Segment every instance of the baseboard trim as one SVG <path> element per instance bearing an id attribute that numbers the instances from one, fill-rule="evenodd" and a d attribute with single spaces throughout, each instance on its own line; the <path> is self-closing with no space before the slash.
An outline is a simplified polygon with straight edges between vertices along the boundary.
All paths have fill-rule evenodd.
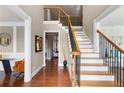
<path id="1" fill-rule="evenodd" d="M 59 63 L 58 67 L 59 66 L 63 66 L 63 63 Z"/>
<path id="2" fill-rule="evenodd" d="M 33 78 L 40 70 L 41 68 L 42 70 L 43 66 L 41 66 L 38 68 L 34 71 L 33 70 L 32 77 Z"/>

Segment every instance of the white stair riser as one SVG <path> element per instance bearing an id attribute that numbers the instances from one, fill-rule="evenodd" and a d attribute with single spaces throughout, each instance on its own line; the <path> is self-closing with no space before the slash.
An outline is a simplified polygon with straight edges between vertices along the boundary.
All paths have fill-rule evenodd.
<path id="1" fill-rule="evenodd" d="M 85 32 L 83 31 L 74 31 L 75 34 L 85 34 Z"/>
<path id="2" fill-rule="evenodd" d="M 81 57 L 85 57 L 88 58 L 88 57 L 92 58 L 90 57 L 94 58 L 94 57 L 98 58 L 99 56 L 99 54 L 94 54 L 96 53 L 92 54 L 94 53 L 86 53 L 88 54 L 84 53 L 84 55 L 82 52 Z"/>
<path id="3" fill-rule="evenodd" d="M 89 41 L 89 38 L 85 36 L 76 36 L 77 39 L 88 39 Z"/>
<path id="4" fill-rule="evenodd" d="M 108 67 L 106 66 L 81 66 L 81 71 L 108 71 Z"/>
<path id="5" fill-rule="evenodd" d="M 83 41 L 81 42 L 86 41 L 90 41 L 89 38 L 85 37 L 78 37 L 76 36 L 77 41 Z M 68 40 L 71 40 L 69 39 L 71 38 L 67 37 Z"/>
<path id="6" fill-rule="evenodd" d="M 85 37 L 81 37 L 81 38 L 78 37 L 75 39 L 79 40 L 88 41 L 89 39 Z"/>
<path id="7" fill-rule="evenodd" d="M 79 47 L 94 47 L 90 44 L 79 44 Z"/>
<path id="8" fill-rule="evenodd" d="M 91 41 L 88 39 L 77 39 L 77 41 L 84 42 L 88 41 L 89 42 Z"/>
<path id="9" fill-rule="evenodd" d="M 103 64 L 103 60 L 101 59 L 81 59 L 81 63 L 90 63 L 93 64 L 91 63 Z"/>
<path id="10" fill-rule="evenodd" d="M 72 28 L 74 32 L 85 32 L 81 30 L 83 29 L 81 28 Z"/>
<path id="11" fill-rule="evenodd" d="M 93 47 L 91 44 L 87 45 L 82 45 L 84 44 L 80 45 L 79 44 L 79 48 L 93 48 Z M 71 45 L 70 41 L 69 43 L 68 41 L 69 45 L 70 47 Z"/>
<path id="12" fill-rule="evenodd" d="M 86 36 L 86 34 L 84 33 L 75 33 L 76 36 Z"/>
<path id="13" fill-rule="evenodd" d="M 78 42 L 79 46 L 81 44 L 91 44 L 91 42 Z"/>
<path id="14" fill-rule="evenodd" d="M 95 80 L 100 81 L 114 81 L 114 76 L 109 76 L 105 75 L 107 76 L 100 75 L 102 76 L 98 75 L 81 75 L 81 80 L 93 80 L 97 81 Z"/>
<path id="15" fill-rule="evenodd" d="M 81 52 L 93 52 L 95 50 L 91 49 L 80 49 Z"/>
<path id="16" fill-rule="evenodd" d="M 84 45 L 86 44 L 81 44 L 80 43 L 79 48 L 92 48 L 94 47 L 90 44 L 86 45 L 88 44 Z M 70 40 L 69 42 L 68 40 L 69 46 L 71 46 Z"/>
<path id="17" fill-rule="evenodd" d="M 79 48 L 93 48 L 93 46 L 89 45 L 79 45 Z"/>

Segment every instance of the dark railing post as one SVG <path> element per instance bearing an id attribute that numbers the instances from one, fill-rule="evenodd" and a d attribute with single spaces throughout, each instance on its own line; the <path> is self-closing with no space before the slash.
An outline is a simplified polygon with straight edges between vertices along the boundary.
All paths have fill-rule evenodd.
<path id="1" fill-rule="evenodd" d="M 114 56 L 113 52 L 114 50 L 113 45 L 112 48 L 112 76 L 114 73 Z"/>
<path id="2" fill-rule="evenodd" d="M 118 72 L 119 66 L 119 59 L 118 50 L 116 50 L 117 52 L 117 85 L 118 83 L 119 77 L 118 73 L 119 75 L 119 70 Z"/>
<path id="3" fill-rule="evenodd" d="M 123 70 L 122 68 L 123 74 L 123 88 L 124 86 L 124 53 L 123 55 L 123 62 L 122 60 L 123 64 Z"/>
<path id="4" fill-rule="evenodd" d="M 107 58 L 108 70 L 108 74 L 109 72 L 109 42 L 107 42 Z"/>
<path id="5" fill-rule="evenodd" d="M 120 87 L 121 85 L 121 51 L 120 54 L 120 76 L 119 74 L 120 78 Z"/>
<path id="6" fill-rule="evenodd" d="M 78 85 L 79 87 L 80 85 L 80 55 L 77 55 L 76 58 L 76 74 Z"/>

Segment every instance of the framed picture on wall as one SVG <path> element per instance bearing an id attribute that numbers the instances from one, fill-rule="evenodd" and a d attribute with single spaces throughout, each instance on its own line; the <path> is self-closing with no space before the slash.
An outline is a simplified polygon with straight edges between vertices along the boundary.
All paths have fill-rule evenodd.
<path id="1" fill-rule="evenodd" d="M 42 37 L 41 37 L 37 35 L 35 35 L 35 52 L 39 52 L 43 50 L 43 42 Z"/>

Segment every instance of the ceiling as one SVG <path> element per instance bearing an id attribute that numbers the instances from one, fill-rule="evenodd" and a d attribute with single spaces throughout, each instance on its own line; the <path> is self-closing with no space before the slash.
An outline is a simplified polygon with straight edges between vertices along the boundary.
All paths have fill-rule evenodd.
<path id="1" fill-rule="evenodd" d="M 0 5 L 0 21 L 23 21 L 23 19 L 22 19 L 14 13 L 11 11 L 5 6 Z"/>
<path id="2" fill-rule="evenodd" d="M 82 5 L 45 5 L 45 7 L 60 7 L 64 9 L 64 11 L 70 15 L 80 15 L 81 17 L 82 13 Z"/>
<path id="3" fill-rule="evenodd" d="M 100 21 L 100 24 L 104 26 L 108 26 L 119 25 L 124 25 L 124 6 L 121 6 L 119 7 L 108 15 L 106 17 Z"/>

